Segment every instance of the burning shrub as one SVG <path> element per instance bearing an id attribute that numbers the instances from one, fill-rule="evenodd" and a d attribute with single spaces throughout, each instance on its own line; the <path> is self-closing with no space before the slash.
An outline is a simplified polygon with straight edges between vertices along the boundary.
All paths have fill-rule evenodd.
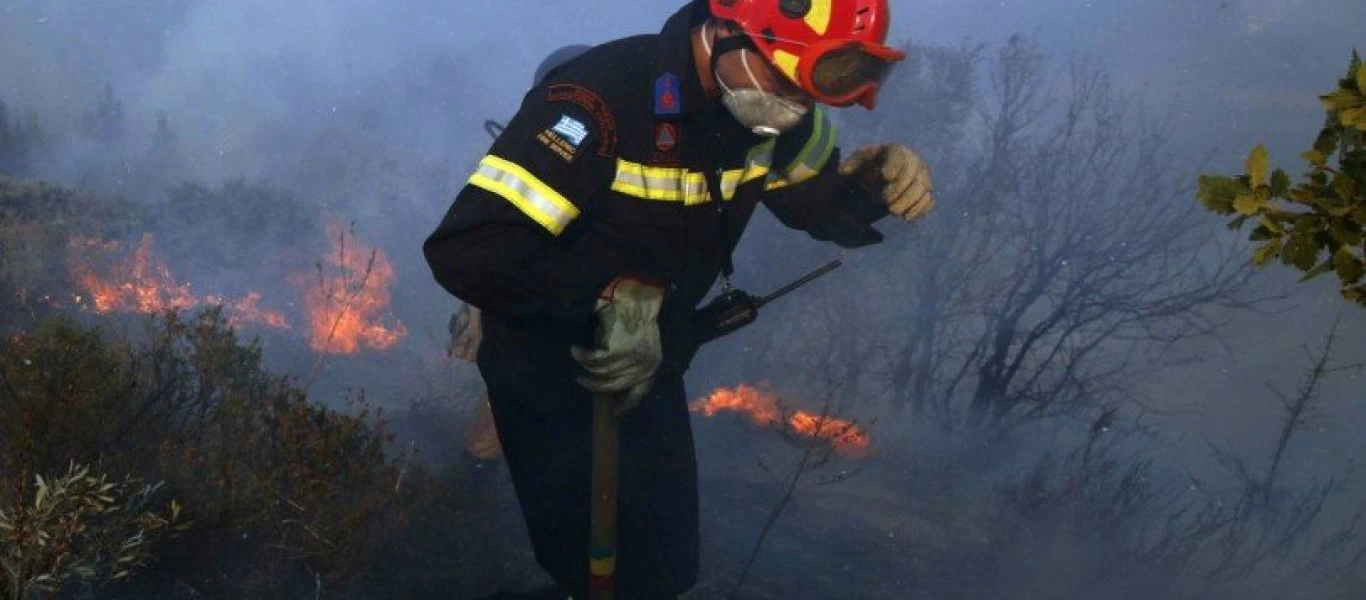
<path id="1" fill-rule="evenodd" d="M 389 289 L 395 279 L 394 270 L 385 253 L 358 240 L 352 231 L 348 233 L 336 219 L 328 222 L 328 235 L 334 250 L 326 255 L 326 270 L 322 260 L 316 264 L 316 280 L 299 274 L 294 277 L 295 285 L 302 290 L 307 315 L 309 344 L 318 353 L 352 354 L 364 347 L 381 350 L 390 348 L 406 336 L 408 332 L 402 323 L 385 323 L 390 299 Z"/>
<path id="2" fill-rule="evenodd" d="M 723 412 L 733 412 L 746 415 L 753 424 L 761 427 L 773 429 L 795 446 L 802 448 L 813 443 L 850 458 L 860 458 L 866 456 L 869 448 L 869 439 L 867 433 L 853 421 L 838 418 L 823 412 L 813 412 L 785 407 L 776 395 L 766 393 L 752 386 L 743 384 L 733 389 L 718 389 L 706 397 L 692 403 L 689 411 L 711 417 Z"/>
<path id="3" fill-rule="evenodd" d="M 56 299 L 67 300 L 75 290 L 66 273 L 61 257 L 65 256 L 68 242 L 73 233 L 103 238 L 121 237 L 139 228 L 142 214 L 138 206 L 124 200 L 97 198 L 87 193 L 52 184 L 13 179 L 0 175 L 0 322 L 16 323 L 22 314 L 35 321 Z"/>

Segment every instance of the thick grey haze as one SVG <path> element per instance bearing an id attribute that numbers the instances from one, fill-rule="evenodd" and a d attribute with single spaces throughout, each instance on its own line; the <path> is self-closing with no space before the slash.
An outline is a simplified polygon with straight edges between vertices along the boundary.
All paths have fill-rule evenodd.
<path id="1" fill-rule="evenodd" d="M 0 98 L 19 108 L 36 109 L 46 122 L 68 124 L 77 121 L 106 82 L 113 84 L 135 125 L 129 144 L 141 144 L 157 111 L 166 111 L 180 136 L 192 176 L 209 182 L 240 174 L 300 183 L 320 174 L 371 186 L 364 174 L 327 173 L 324 166 L 308 164 L 310 149 L 322 144 L 356 148 L 396 162 L 399 189 L 416 190 L 403 181 L 409 165 L 446 165 L 452 192 L 486 143 L 479 127 L 483 119 L 512 112 L 538 59 L 558 46 L 654 31 L 678 1 L 621 2 L 370 0 L 276 2 L 272 0 L 141 0 L 137 1 L 7 0 L 0 4 Z M 951 44 L 963 39 L 999 42 L 1012 32 L 1038 33 L 1045 50 L 1064 57 L 1070 54 L 1097 59 L 1123 84 L 1147 89 L 1155 107 L 1172 106 L 1182 143 L 1192 148 L 1219 148 L 1214 166 L 1232 168 L 1254 142 L 1269 141 L 1275 159 L 1289 161 L 1307 142 L 1322 116 L 1314 97 L 1340 73 L 1354 44 L 1366 44 L 1366 4 L 1353 0 L 1065 1 L 897 0 L 894 39 Z M 399 194 L 408 203 L 400 212 L 434 219 L 448 199 Z M 1303 293 L 1304 300 L 1333 309 L 1332 290 L 1325 285 Z M 1279 360 L 1281 344 L 1265 344 L 1258 352 L 1257 364 Z M 1349 314 L 1348 325 L 1362 331 L 1362 316 Z M 1292 331 L 1312 336 L 1317 330 L 1295 326 Z M 49 170 L 59 177 L 67 168 L 59 163 Z"/>
<path id="2" fill-rule="evenodd" d="M 405 231 L 409 243 L 430 230 L 488 143 L 480 123 L 512 114 L 540 58 L 559 46 L 654 32 L 682 0 L 517 0 L 0 0 L 0 98 L 16 109 L 33 110 L 55 130 L 72 129 L 106 83 L 111 83 L 130 114 L 130 148 L 147 144 L 157 112 L 166 112 L 179 138 L 188 176 L 211 183 L 242 174 L 298 189 L 323 181 L 361 197 L 386 189 L 385 204 L 360 202 L 349 212 L 361 220 L 382 214 Z M 895 0 L 894 40 L 948 45 L 967 39 L 999 45 L 1010 33 L 1035 33 L 1060 70 L 1069 54 L 1098 60 L 1121 86 L 1145 90 L 1151 107 L 1171 110 L 1180 145 L 1193 154 L 1216 148 L 1209 170 L 1235 170 L 1254 143 L 1267 142 L 1274 161 L 1294 173 L 1323 116 L 1315 96 L 1333 86 L 1355 46 L 1366 51 L 1366 2 L 1357 0 Z M 1180 350 L 1205 362 L 1155 376 L 1147 391 L 1168 408 L 1199 408 L 1199 415 L 1163 420 L 1174 436 L 1190 435 L 1175 451 L 1202 450 L 1201 436 L 1243 447 L 1264 442 L 1279 418 L 1263 384 L 1289 389 L 1306 361 L 1300 345 L 1318 343 L 1336 313 L 1343 314 L 1342 362 L 1366 358 L 1366 312 L 1341 303 L 1328 277 L 1314 285 L 1295 287 L 1294 310 L 1273 320 L 1233 314 L 1227 351 L 1218 345 L 1191 345 Z M 1366 375 L 1344 374 L 1324 397 L 1332 412 L 1314 421 L 1318 437 L 1303 450 L 1317 455 L 1366 456 Z M 425 276 L 416 243 L 387 247 L 404 272 L 409 295 L 433 296 L 437 289 Z M 41 172 L 53 178 L 68 179 L 91 149 L 73 140 Z M 324 146 L 358 154 L 344 172 L 314 158 Z M 764 236 L 747 236 L 740 253 L 764 253 Z M 1260 279 L 1267 284 L 1293 284 L 1293 277 L 1272 270 Z M 439 330 L 447 314 L 437 313 L 413 330 Z M 773 276 L 780 279 L 812 265 L 800 264 Z"/>
<path id="3" fill-rule="evenodd" d="M 561 44 L 597 41 L 654 30 L 678 2 L 439 2 L 424 0 L 322 2 L 148 0 L 136 2 L 49 0 L 8 0 L 0 10 L 0 56 L 5 56 L 0 89 L 11 103 L 37 107 L 47 117 L 73 120 L 106 82 L 113 82 L 134 116 L 149 120 L 158 109 L 181 117 L 184 137 L 198 142 L 192 153 L 199 171 L 208 179 L 267 169 L 350 106 L 387 106 L 386 127 L 404 132 L 402 145 L 441 151 L 458 144 L 453 132 L 477 128 L 482 116 L 510 111 L 538 58 Z M 1366 7 L 1354 1 L 1257 0 L 1070 2 L 930 1 L 896 3 L 896 39 L 950 43 L 966 37 L 995 43 L 1014 31 L 1039 32 L 1048 51 L 1099 57 L 1122 79 L 1192 104 L 1179 111 L 1183 128 L 1210 126 L 1235 136 L 1297 133 L 1300 120 L 1314 117 L 1313 91 L 1341 69 L 1349 49 L 1366 31 Z M 462 82 L 458 104 L 410 108 L 395 103 L 421 86 L 442 86 L 441 75 Z"/>
<path id="4" fill-rule="evenodd" d="M 445 208 L 448 197 L 425 197 L 411 181 L 419 170 L 446 166 L 444 185 L 453 193 L 487 142 L 479 127 L 484 118 L 501 118 L 513 111 L 537 61 L 555 47 L 653 31 L 678 4 L 676 0 L 633 2 L 366 0 L 277 2 L 273 0 L 141 0 L 137 1 L 5 0 L 0 6 L 0 97 L 19 109 L 35 109 L 46 123 L 76 123 L 106 82 L 113 84 L 133 124 L 129 145 L 143 144 L 157 111 L 166 111 L 179 135 L 191 176 L 210 182 L 245 173 L 294 186 L 330 177 L 347 189 L 373 189 L 373 172 L 338 173 L 308 159 L 319 146 L 340 146 L 395 165 L 387 173 L 402 205 L 369 208 L 413 217 L 415 229 L 425 227 Z M 1354 44 L 1366 44 L 1366 4 L 1353 0 L 1063 1 L 897 0 L 893 36 L 896 40 L 951 44 L 966 39 L 997 43 L 1013 32 L 1037 33 L 1046 52 L 1097 59 L 1123 85 L 1146 89 L 1154 107 L 1171 106 L 1182 145 L 1192 149 L 1218 148 L 1213 167 L 1232 169 L 1255 142 L 1268 141 L 1275 160 L 1289 161 L 1307 144 L 1322 115 L 1315 98 L 1340 73 Z M 1330 285 L 1302 289 L 1297 299 L 1314 309 L 1285 318 L 1284 331 L 1234 332 L 1235 357 L 1212 349 L 1220 378 L 1205 369 L 1163 381 L 1164 396 L 1180 390 L 1204 397 L 1229 387 L 1258 393 L 1264 373 L 1301 356 L 1295 346 L 1319 336 L 1338 304 Z M 1366 346 L 1366 319 L 1348 310 L 1346 324 L 1357 351 Z M 73 143 L 69 153 L 46 170 L 60 179 L 84 150 Z M 405 262 L 417 259 L 415 247 L 390 250 Z M 741 252 L 763 251 L 751 235 Z"/>

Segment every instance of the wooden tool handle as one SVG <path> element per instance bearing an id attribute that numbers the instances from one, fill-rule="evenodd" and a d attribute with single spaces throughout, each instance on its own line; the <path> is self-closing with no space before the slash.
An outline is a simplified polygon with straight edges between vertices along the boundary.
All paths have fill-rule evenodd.
<path id="1" fill-rule="evenodd" d="M 619 460 L 619 420 L 614 414 L 615 401 L 611 396 L 599 394 L 594 396 L 593 427 L 593 454 L 591 492 L 591 521 L 589 559 L 590 600 L 613 600 L 616 559 L 616 548 Z"/>

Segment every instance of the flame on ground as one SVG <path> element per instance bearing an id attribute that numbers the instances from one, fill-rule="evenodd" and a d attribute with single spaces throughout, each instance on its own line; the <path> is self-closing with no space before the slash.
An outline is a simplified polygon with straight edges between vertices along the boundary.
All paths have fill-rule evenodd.
<path id="1" fill-rule="evenodd" d="M 781 427 L 788 431 L 810 438 L 819 438 L 827 442 L 840 454 L 850 457 L 861 457 L 866 455 L 869 445 L 867 433 L 850 421 L 800 410 L 792 411 L 784 421 L 784 412 L 776 396 L 765 393 L 752 386 L 742 384 L 734 389 L 718 389 L 707 397 L 692 403 L 690 410 L 710 418 L 721 412 L 739 412 L 745 414 L 755 424 L 762 427 Z"/>
<path id="2" fill-rule="evenodd" d="M 304 287 L 306 319 L 310 346 L 316 351 L 323 353 L 350 354 L 358 352 L 362 346 L 377 350 L 385 350 L 395 345 L 407 335 L 406 327 L 399 321 L 387 318 L 390 296 L 389 288 L 395 278 L 392 265 L 384 251 L 369 246 L 346 233 L 339 222 L 332 220 L 327 225 L 328 237 L 332 240 L 333 249 L 310 277 L 300 273 L 295 278 L 296 285 Z"/>
<path id="3" fill-rule="evenodd" d="M 84 293 L 74 299 L 79 304 L 100 313 L 124 313 L 149 314 L 171 310 L 186 310 L 208 305 L 221 305 L 229 324 L 236 326 L 246 323 L 254 323 L 280 329 L 289 328 L 288 323 L 281 314 L 258 306 L 261 296 L 254 291 L 237 300 L 226 300 L 219 296 L 196 296 L 188 282 L 180 282 L 172 274 L 165 261 L 154 252 L 154 235 L 145 233 L 133 253 L 121 260 L 114 258 L 120 249 L 120 243 L 76 236 L 69 240 L 68 267 L 73 281 Z M 96 260 L 106 264 L 104 269 L 96 269 Z"/>

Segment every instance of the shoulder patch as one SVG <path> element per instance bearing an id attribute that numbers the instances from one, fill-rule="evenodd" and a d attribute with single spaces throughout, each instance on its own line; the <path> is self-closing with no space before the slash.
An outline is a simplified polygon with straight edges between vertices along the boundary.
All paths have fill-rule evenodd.
<path id="1" fill-rule="evenodd" d="M 583 123 L 564 114 L 556 124 L 540 132 L 537 136 L 537 141 L 565 161 L 572 163 L 578 155 L 583 141 L 590 133 Z"/>
<path id="2" fill-rule="evenodd" d="M 678 129 L 671 123 L 657 123 L 655 130 L 655 148 L 661 152 L 670 152 L 677 146 L 678 138 Z"/>
<path id="3" fill-rule="evenodd" d="M 552 102 L 568 102 L 576 105 L 585 110 L 593 118 L 597 141 L 596 152 L 599 156 L 608 157 L 614 156 L 617 142 L 617 132 L 614 118 L 607 104 L 592 90 L 577 84 L 562 83 L 548 86 L 548 100 Z M 584 128 L 583 123 L 566 115 L 564 116 Z M 583 138 L 579 138 L 575 148 L 583 142 Z M 566 138 L 572 137 L 565 133 Z M 564 132 L 556 132 L 557 135 Z"/>
<path id="4" fill-rule="evenodd" d="M 681 89 L 678 77 L 672 73 L 665 73 L 656 78 L 654 93 L 654 115 L 659 116 L 676 116 L 682 113 L 681 101 Z"/>
<path id="5" fill-rule="evenodd" d="M 567 115 L 562 115 L 559 121 L 552 129 L 552 131 L 562 134 L 568 141 L 572 145 L 577 149 L 588 135 L 588 129 L 582 122 Z"/>

